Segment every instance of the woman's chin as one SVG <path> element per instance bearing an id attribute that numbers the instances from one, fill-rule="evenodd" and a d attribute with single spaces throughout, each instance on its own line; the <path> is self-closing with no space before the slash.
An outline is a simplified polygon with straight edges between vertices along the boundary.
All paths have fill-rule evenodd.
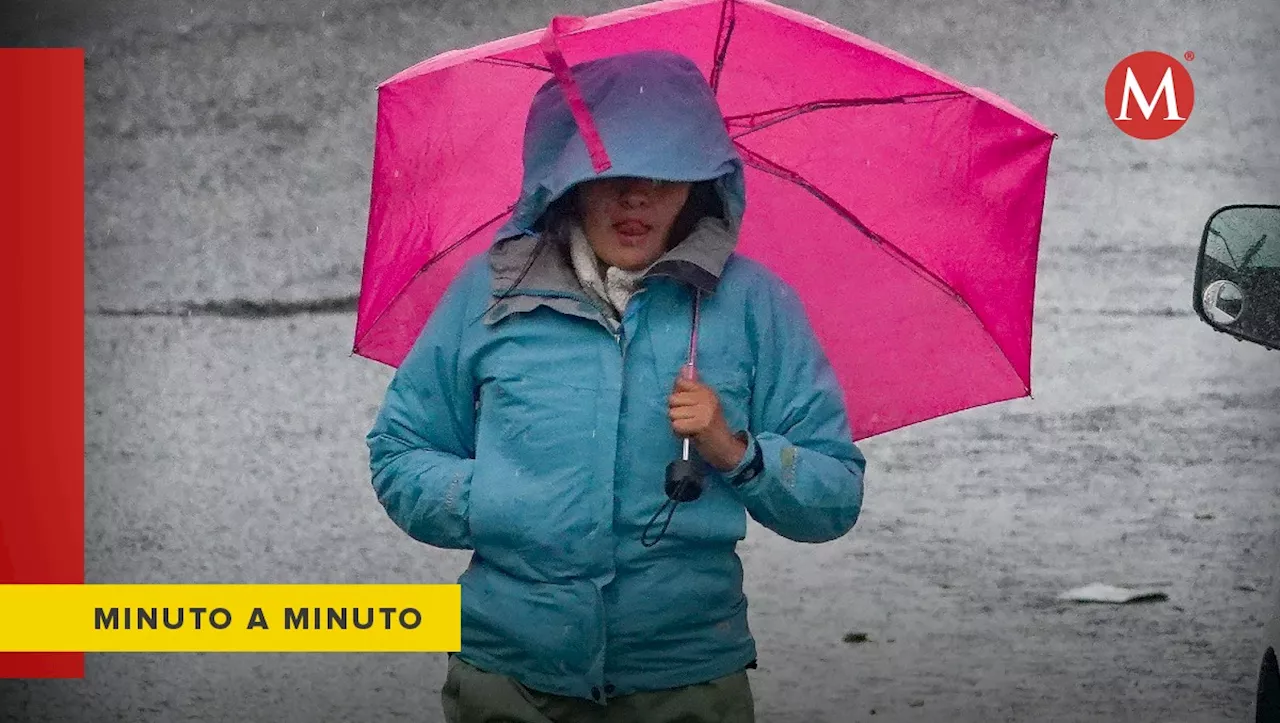
<path id="1" fill-rule="evenodd" d="M 653 231 L 643 234 L 620 234 L 615 232 L 614 236 L 615 242 L 620 248 L 628 250 L 640 251 L 651 246 L 656 235 Z"/>

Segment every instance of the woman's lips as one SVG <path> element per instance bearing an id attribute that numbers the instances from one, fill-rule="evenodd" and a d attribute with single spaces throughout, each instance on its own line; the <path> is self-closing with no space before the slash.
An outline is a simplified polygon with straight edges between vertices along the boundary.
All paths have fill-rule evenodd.
<path id="1" fill-rule="evenodd" d="M 632 220 L 613 223 L 613 229 L 620 235 L 626 237 L 637 238 L 646 235 L 652 230 L 651 226 L 640 221 Z"/>

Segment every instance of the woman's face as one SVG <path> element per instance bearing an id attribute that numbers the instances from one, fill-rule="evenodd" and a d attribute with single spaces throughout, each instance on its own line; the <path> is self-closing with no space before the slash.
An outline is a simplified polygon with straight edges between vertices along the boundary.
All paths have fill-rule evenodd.
<path id="1" fill-rule="evenodd" d="M 692 183 L 660 181 L 636 178 L 612 178 L 584 182 L 579 188 L 578 203 L 584 232 L 597 256 L 608 265 L 631 271 L 643 270 L 665 253 L 673 224 L 688 199 Z"/>

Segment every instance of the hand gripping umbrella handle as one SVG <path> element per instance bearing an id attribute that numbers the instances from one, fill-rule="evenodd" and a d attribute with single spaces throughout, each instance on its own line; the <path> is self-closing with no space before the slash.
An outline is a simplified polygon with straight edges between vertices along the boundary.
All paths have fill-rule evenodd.
<path id="1" fill-rule="evenodd" d="M 573 16 L 555 16 L 541 38 L 541 48 L 562 91 L 582 137 L 586 144 L 596 174 L 609 170 L 611 163 L 588 106 L 584 99 L 564 57 L 559 41 L 561 35 L 581 27 L 585 22 L 584 18 Z"/>
<path id="2" fill-rule="evenodd" d="M 702 471 L 690 459 L 690 439 L 686 437 L 683 441 L 683 453 L 681 459 L 671 462 L 667 467 L 664 487 L 668 499 L 659 508 L 642 531 L 641 542 L 645 547 L 652 547 L 662 538 L 671 522 L 676 507 L 679 503 L 696 501 L 701 495 L 703 487 Z M 694 289 L 692 320 L 688 359 L 681 369 L 681 376 L 687 379 L 696 379 L 696 352 L 700 305 L 700 290 Z M 665 510 L 667 518 L 656 538 L 649 542 L 649 530 Z"/>
<path id="3" fill-rule="evenodd" d="M 667 469 L 665 487 L 669 499 L 676 502 L 688 502 L 698 499 L 702 491 L 702 473 L 691 460 L 691 441 L 687 436 L 683 441 L 682 459 L 671 462 Z M 688 360 L 681 368 L 681 376 L 687 379 L 696 379 L 696 350 L 700 300 L 700 291 L 694 290 L 693 313 Z"/>

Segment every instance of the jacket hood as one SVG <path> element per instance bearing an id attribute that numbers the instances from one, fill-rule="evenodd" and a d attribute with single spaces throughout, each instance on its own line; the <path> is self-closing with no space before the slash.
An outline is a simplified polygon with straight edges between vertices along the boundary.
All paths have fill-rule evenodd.
<path id="1" fill-rule="evenodd" d="M 714 180 L 730 226 L 738 228 L 745 208 L 745 182 L 742 161 L 734 146 L 712 90 L 696 64 L 685 56 L 668 51 L 645 51 L 611 56 L 575 65 L 570 70 L 588 107 L 611 162 L 610 169 L 596 174 L 586 145 L 556 79 L 549 80 L 536 92 L 527 119 L 524 142 L 522 190 L 510 220 L 498 231 L 495 241 L 536 233 L 540 221 L 549 206 L 577 184 L 591 179 L 627 176 L 691 182 Z"/>

